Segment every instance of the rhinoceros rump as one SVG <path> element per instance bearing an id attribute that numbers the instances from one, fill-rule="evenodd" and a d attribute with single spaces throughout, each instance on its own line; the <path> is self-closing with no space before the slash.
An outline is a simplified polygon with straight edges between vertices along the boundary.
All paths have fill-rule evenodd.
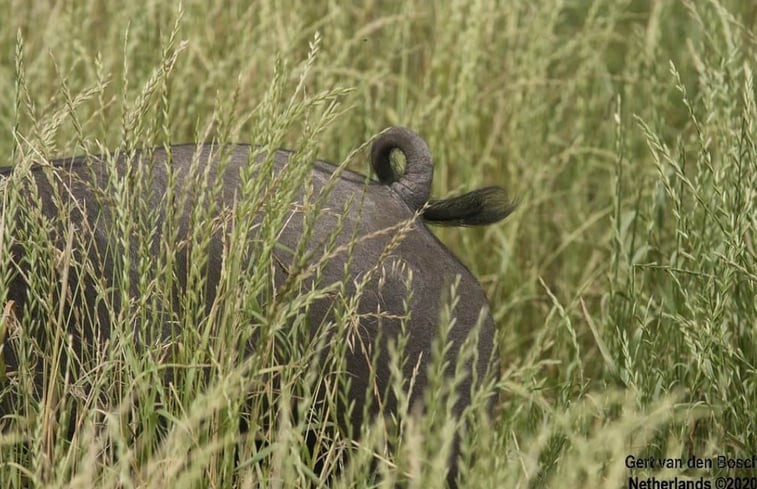
<path id="1" fill-rule="evenodd" d="M 428 145 L 416 134 L 404 128 L 391 128 L 378 135 L 372 146 L 372 165 L 380 181 L 368 183 L 363 175 L 344 170 L 330 188 L 305 247 L 313 260 L 320 260 L 324 244 L 335 238 L 332 248 L 349 249 L 353 238 L 360 241 L 352 248 L 347 273 L 345 267 L 346 253 L 335 253 L 323 266 L 316 282 L 322 287 L 343 282 L 349 298 L 361 280 L 366 281 L 358 307 L 360 322 L 357 330 L 361 344 L 372 345 L 380 332 L 381 341 L 375 345 L 380 350 L 375 377 L 378 393 L 386 393 L 389 380 L 387 341 L 400 335 L 402 317 L 410 312 L 405 326 L 409 336 L 403 373 L 408 379 L 416 375 L 411 401 L 420 401 L 427 384 L 426 368 L 432 354 L 444 293 L 458 279 L 459 302 L 453 312 L 454 323 L 447 340 L 452 342 L 448 358 L 454 361 L 464 340 L 477 322 L 481 324 L 477 365 L 468 365 L 482 377 L 490 360 L 494 338 L 494 327 L 483 291 L 471 273 L 435 237 L 421 221 L 451 225 L 489 224 L 505 217 L 512 209 L 502 189 L 491 187 L 450 199 L 428 202 L 433 168 Z M 133 290 L 138 277 L 136 266 L 141 247 L 156 255 L 165 244 L 161 226 L 166 214 L 164 196 L 170 181 L 165 148 L 134 154 L 130 161 L 151 165 L 147 185 L 150 202 L 146 207 L 159 213 L 153 241 L 146 245 L 133 240 L 120 247 L 113 239 L 113 228 L 119 225 L 119 210 L 104 191 L 111 176 L 101 157 L 82 157 L 53 161 L 48 165 L 32 167 L 29 180 L 22 176 L 14 184 L 35 186 L 43 214 L 53 221 L 65 213 L 75 232 L 91 236 L 89 247 L 80 246 L 88 240 L 73 240 L 73 256 L 80 261 L 88 258 L 110 287 L 129 255 Z M 200 164 L 199 172 L 208 171 L 208 186 L 221 184 L 217 202 L 201 202 L 192 197 L 179 209 L 177 237 L 184 240 L 191 232 L 193 206 L 215 204 L 214 216 L 222 221 L 239 199 L 243 172 L 265 159 L 258 148 L 242 145 L 218 147 L 210 144 L 170 146 L 170 159 L 177 188 L 192 188 L 188 178 L 193 161 Z M 121 306 L 116 296 L 107 308 L 102 297 L 95 297 L 94 287 L 71 274 L 68 293 L 85 301 L 88 317 L 70 317 L 67 323 L 80 348 L 104 342 L 109 336 L 113 310 Z M 292 256 L 302 241 L 305 219 L 301 204 L 304 194 L 302 190 L 290 207 L 290 214 L 277 236 L 272 265 L 275 287 L 283 286 L 296 268 Z M 354 433 L 359 433 L 362 408 L 370 381 L 370 359 L 356 345 L 347 356 L 347 370 L 352 379 L 348 398 L 356 403 L 351 420 Z M 28 264 L 23 243 L 6 239 L 3 253 L 10 249 L 14 260 L 7 300 L 14 302 L 16 315 L 24 314 L 27 295 Z M 216 297 L 224 254 L 224 242 L 231 226 L 217 226 L 208 244 L 206 273 L 208 311 Z M 330 184 L 336 166 L 316 160 L 309 175 L 315 195 Z M 307 316 L 314 329 L 333 314 L 334 304 L 325 298 L 312 303 Z M 189 254 L 186 245 L 176 245 L 175 274 L 179 291 L 187 284 Z M 255 178 L 274 178 L 286 167 L 293 153 L 280 149 L 273 154 L 273 174 L 256 173 Z M 18 356 L 6 345 L 2 356 L 8 378 L 12 378 L 18 366 Z M 406 158 L 406 172 L 399 176 L 390 164 L 390 152 L 398 148 Z M 65 231 L 49 230 L 49 237 L 61 251 L 66 248 Z M 468 382 L 459 390 L 458 413 L 469 403 L 470 386 Z M 129 178 L 126 157 L 119 156 L 115 165 L 121 178 Z M 255 218 L 248 234 L 250 240 L 259 238 L 260 218 Z M 403 222 L 409 229 L 399 241 L 391 244 Z M 390 414 L 395 408 L 392 399 L 387 399 L 384 408 Z M 408 272 L 412 273 L 412 291 L 408 291 Z M 7 409 L 8 403 L 0 400 L 0 409 Z M 410 222 L 417 211 L 422 219 Z M 168 325 L 163 334 L 171 334 Z"/>

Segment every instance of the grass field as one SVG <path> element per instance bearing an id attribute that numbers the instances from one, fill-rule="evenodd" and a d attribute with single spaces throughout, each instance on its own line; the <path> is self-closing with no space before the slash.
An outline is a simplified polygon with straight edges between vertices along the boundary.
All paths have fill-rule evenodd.
<path id="1" fill-rule="evenodd" d="M 757 469 L 686 468 L 689 458 L 751 457 L 757 453 L 757 112 L 753 75 L 757 42 L 757 9 L 748 2 L 642 0 L 385 2 L 130 2 L 30 2 L 0 0 L 0 153 L 3 166 L 39 159 L 215 139 L 296 148 L 365 173 L 369 163 L 365 142 L 390 124 L 414 128 L 427 140 L 435 159 L 434 196 L 445 196 L 491 184 L 504 185 L 520 205 L 506 222 L 482 229 L 436 228 L 436 233 L 472 271 L 485 288 L 497 326 L 502 375 L 493 389 L 498 397 L 495 420 L 485 419 L 483 408 L 471 409 L 466 415 L 460 477 L 462 487 L 633 487 L 628 478 L 711 482 L 720 476 L 757 477 Z M 292 395 L 311 397 L 315 380 L 304 360 L 282 371 L 276 394 L 270 373 L 279 367 L 263 348 L 247 362 L 218 349 L 197 353 L 208 339 L 188 333 L 177 362 L 185 367 L 165 406 L 155 409 L 153 386 L 161 384 L 160 344 L 144 355 L 126 342 L 110 348 L 88 380 L 107 393 L 100 400 L 81 395 L 63 379 L 51 388 L 68 408 L 76 406 L 80 435 L 68 443 L 48 406 L 30 397 L 22 400 L 28 419 L 0 437 L 0 487 L 296 487 L 311 483 L 343 487 L 385 486 L 443 487 L 447 425 L 439 416 L 408 416 L 400 433 L 367 426 L 358 447 L 345 438 L 318 446 L 327 469 L 348 451 L 351 463 L 327 482 L 319 479 L 301 441 L 306 429 L 303 412 L 294 425 L 286 412 Z M 269 442 L 261 448 L 251 436 L 239 441 L 237 419 L 249 387 L 253 386 L 250 419 L 267 426 L 255 435 Z M 0 306 L 7 294 L 9 236 L 16 231 L 4 216 L 0 221 Z M 291 320 L 278 308 L 253 305 L 248 317 L 277 331 Z M 683 459 L 683 468 L 627 468 L 629 457 Z M 180 321 L 190 327 L 208 321 L 191 292 Z M 18 196 L 3 192 L 3 216 L 12 215 Z M 263 290 L 265 277 L 246 276 L 244 290 Z M 125 208 L 139 209 L 139 198 L 123 194 Z M 210 381 L 197 374 L 201 366 L 211 368 Z M 124 331 L 134 317 L 123 314 Z M 41 297 L 39 308 L 55 308 Z M 241 341 L 232 335 L 222 346 Z"/>

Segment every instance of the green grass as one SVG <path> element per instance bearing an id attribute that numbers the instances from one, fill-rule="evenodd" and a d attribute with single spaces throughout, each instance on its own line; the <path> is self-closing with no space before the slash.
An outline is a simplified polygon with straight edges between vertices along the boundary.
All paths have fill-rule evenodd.
<path id="1" fill-rule="evenodd" d="M 367 172 L 366 141 L 389 124 L 414 128 L 427 140 L 435 159 L 434 195 L 443 196 L 491 184 L 505 185 L 521 206 L 505 223 L 483 229 L 437 229 L 437 233 L 477 276 L 487 292 L 497 326 L 501 371 L 495 420 L 484 419 L 483 402 L 466 414 L 461 478 L 465 487 L 627 487 L 628 477 L 703 477 L 756 471 L 629 469 L 624 466 L 626 456 L 710 457 L 720 454 L 747 457 L 757 452 L 757 108 L 753 78 L 757 11 L 746 2 L 588 1 L 487 2 L 292 2 L 208 3 L 0 2 L 5 17 L 0 26 L 0 164 L 26 164 L 36 159 L 215 139 L 302 149 L 302 163 L 316 156 Z M 80 410 L 81 435 L 69 444 L 58 438 L 49 408 L 24 399 L 30 423 L 0 437 L 0 487 L 62 487 L 211 487 L 298 486 L 317 477 L 302 442 L 320 373 L 308 370 L 302 320 L 294 307 L 316 298 L 307 294 L 271 304 L 255 303 L 267 283 L 262 270 L 271 251 L 264 243 L 253 250 L 254 262 L 225 283 L 244 283 L 239 299 L 226 301 L 212 319 L 200 310 L 203 277 L 198 272 L 176 319 L 186 331 L 175 345 L 177 382 L 160 397 L 171 401 L 156 412 L 154 385 L 164 390 L 160 344 L 138 353 L 125 332 L 100 359 L 82 359 L 100 366 L 86 378 L 104 392 L 102 400 L 78 394 L 76 382 L 53 382 L 52 392 Z M 367 426 L 359 446 L 327 429 L 335 414 L 323 407 L 320 452 L 330 468 L 347 451 L 352 463 L 330 482 L 337 487 L 363 487 L 371 470 L 409 487 L 438 487 L 443 483 L 444 445 L 451 433 L 442 398 L 434 407 L 437 416 L 405 416 L 399 426 Z M 269 341 L 244 362 L 234 351 L 241 335 L 216 338 L 210 330 L 237 321 L 254 322 Z M 170 252 L 150 261 L 144 251 L 142 300 L 160 300 L 170 282 Z M 7 295 L 7 232 L 19 232 L 0 216 L 0 300 Z M 40 291 L 48 290 L 53 260 L 44 243 L 35 244 Z M 243 405 L 268 446 L 234 436 Z M 125 209 L 140 210 L 140 199 L 114 183 L 113 193 Z M 149 232 L 149 223 L 126 218 L 115 236 Z M 264 184 L 252 180 L 243 205 L 255 210 Z M 123 327 L 150 308 L 134 302 L 119 320 Z M 282 209 L 270 202 L 266 233 L 275 231 Z M 14 215 L 19 197 L 3 190 L 4 215 Z M 298 187 L 302 174 L 287 176 L 280 199 Z M 287 417 L 291 396 L 303 397 L 298 417 Z M 165 437 L 153 436 L 160 417 L 170 420 Z M 39 310 L 54 311 L 55 303 L 40 295 Z M 58 353 L 68 348 L 66 337 L 57 337 Z M 194 237 L 202 260 L 203 230 Z M 240 451 L 241 468 L 234 470 L 234 449 Z M 24 229 L 31 242 L 40 230 Z M 339 351 L 329 368 L 339 371 Z M 284 324 L 296 332 L 282 338 Z M 210 381 L 198 374 L 209 366 Z"/>

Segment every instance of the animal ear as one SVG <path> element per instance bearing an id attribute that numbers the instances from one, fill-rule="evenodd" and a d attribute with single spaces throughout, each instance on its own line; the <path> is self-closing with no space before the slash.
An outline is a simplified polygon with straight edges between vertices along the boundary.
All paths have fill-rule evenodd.
<path id="1" fill-rule="evenodd" d="M 504 189 L 500 187 L 492 186 L 470 192 L 459 196 L 446 199 L 430 201 L 422 214 L 423 219 L 430 224 L 452 226 L 473 226 L 493 224 L 504 219 L 516 209 L 517 203 L 510 199 Z"/>

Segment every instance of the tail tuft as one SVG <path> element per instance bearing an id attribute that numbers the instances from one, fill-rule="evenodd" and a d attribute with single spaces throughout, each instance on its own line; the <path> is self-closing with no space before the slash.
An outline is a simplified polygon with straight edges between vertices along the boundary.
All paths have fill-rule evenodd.
<path id="1" fill-rule="evenodd" d="M 517 203 L 511 200 L 504 189 L 500 187 L 493 186 L 477 190 L 455 197 L 445 199 L 429 201 L 428 205 L 424 210 L 422 215 L 424 220 L 431 224 L 450 226 L 477 226 L 493 224 L 504 219 L 516 209 Z"/>

